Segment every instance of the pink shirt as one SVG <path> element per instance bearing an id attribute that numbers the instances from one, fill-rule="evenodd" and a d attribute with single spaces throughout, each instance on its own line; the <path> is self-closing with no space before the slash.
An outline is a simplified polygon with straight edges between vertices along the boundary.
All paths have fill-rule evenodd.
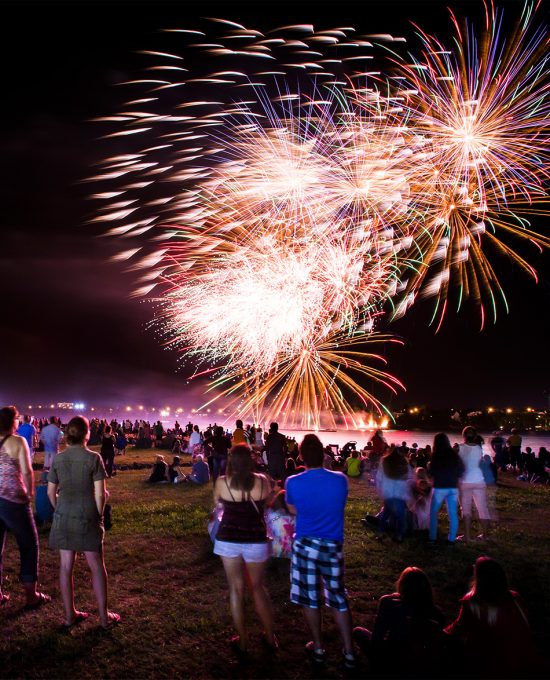
<path id="1" fill-rule="evenodd" d="M 2 441 L 0 449 L 0 498 L 16 503 L 28 503 L 29 500 L 18 460 L 11 457 L 4 449 L 4 443 L 7 438 Z"/>

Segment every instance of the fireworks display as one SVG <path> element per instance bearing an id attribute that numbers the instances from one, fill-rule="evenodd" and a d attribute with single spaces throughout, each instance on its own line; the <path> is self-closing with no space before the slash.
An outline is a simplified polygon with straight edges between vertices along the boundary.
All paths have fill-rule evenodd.
<path id="1" fill-rule="evenodd" d="M 501 13 L 487 5 L 485 26 L 477 31 L 451 14 L 454 36 L 448 45 L 416 28 L 417 54 L 408 53 L 404 38 L 387 35 L 362 35 L 351 26 L 322 29 L 306 24 L 259 31 L 225 19 L 204 20 L 199 28 L 165 29 L 166 51 L 144 51 L 146 76 L 123 84 L 132 94 L 116 114 L 97 120 L 118 126 L 106 135 L 121 151 L 107 159 L 92 180 L 107 187 L 92 196 L 102 202 L 96 221 L 114 223 L 107 233 L 125 244 L 117 258 L 139 273 L 138 295 L 157 301 L 157 323 L 167 341 L 195 366 L 195 375 L 209 375 L 212 401 L 223 396 L 235 411 L 258 422 L 271 418 L 312 428 L 343 423 L 355 426 L 354 413 L 359 407 L 381 413 L 386 408 L 365 384 L 380 383 L 395 391 L 400 381 L 376 367 L 384 357 L 369 352 L 369 345 L 393 341 L 378 332 L 381 318 L 394 319 L 406 313 L 419 294 L 435 298 L 433 322 L 439 327 L 451 302 L 458 308 L 466 298 L 478 306 L 483 325 L 488 307 L 495 319 L 499 302 L 507 303 L 488 255 L 504 253 L 535 277 L 535 271 L 509 243 L 515 237 L 542 249 L 550 243 L 524 219 L 542 209 L 548 175 L 548 37 L 545 29 L 534 27 L 534 7 L 527 3 L 514 34 L 503 35 Z"/>

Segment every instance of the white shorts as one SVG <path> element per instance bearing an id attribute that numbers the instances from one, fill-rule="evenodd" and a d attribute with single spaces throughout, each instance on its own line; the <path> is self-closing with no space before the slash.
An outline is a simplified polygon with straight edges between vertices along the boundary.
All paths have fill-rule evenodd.
<path id="1" fill-rule="evenodd" d="M 214 545 L 214 554 L 224 557 L 233 558 L 241 557 L 247 563 L 258 563 L 266 561 L 271 556 L 271 546 L 270 542 L 260 543 L 237 543 L 225 541 L 221 541 L 216 539 Z"/>

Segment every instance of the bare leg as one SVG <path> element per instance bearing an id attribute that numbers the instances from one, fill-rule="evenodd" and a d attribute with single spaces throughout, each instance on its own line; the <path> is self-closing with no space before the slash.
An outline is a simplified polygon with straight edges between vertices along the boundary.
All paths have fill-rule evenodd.
<path id="1" fill-rule="evenodd" d="M 256 610 L 265 630 L 266 639 L 271 645 L 276 645 L 276 641 L 273 629 L 273 614 L 272 605 L 269 594 L 264 582 L 264 578 L 266 562 L 259 563 L 246 563 L 246 568 L 248 572 L 250 584 Z"/>
<path id="2" fill-rule="evenodd" d="M 471 516 L 464 516 L 465 536 L 466 543 L 471 541 Z"/>
<path id="3" fill-rule="evenodd" d="M 239 636 L 239 646 L 243 651 L 246 650 L 248 641 L 244 613 L 244 590 L 243 561 L 241 557 L 230 558 L 221 556 L 229 586 L 230 604 L 230 609 L 235 627 Z"/>
<path id="4" fill-rule="evenodd" d="M 76 552 L 69 550 L 60 550 L 60 564 L 59 581 L 64 610 L 65 620 L 65 624 L 70 625 L 74 620 L 77 613 L 74 604 L 74 593 L 73 572 L 76 556 Z"/>
<path id="5" fill-rule="evenodd" d="M 332 612 L 340 633 L 344 647 L 345 654 L 353 654 L 354 650 L 352 638 L 352 622 L 351 613 L 349 610 L 345 611 L 339 611 L 333 608 L 332 607 Z"/>
<path id="6" fill-rule="evenodd" d="M 314 648 L 317 649 L 322 649 L 322 636 L 321 632 L 322 616 L 320 608 L 303 607 L 303 613 L 313 638 Z"/>
<path id="7" fill-rule="evenodd" d="M 98 611 L 101 625 L 105 627 L 109 625 L 109 617 L 107 607 L 107 574 L 104 563 L 102 552 L 94 552 L 86 551 L 85 555 L 87 562 L 92 574 L 92 583 L 94 592 L 98 606 Z"/>

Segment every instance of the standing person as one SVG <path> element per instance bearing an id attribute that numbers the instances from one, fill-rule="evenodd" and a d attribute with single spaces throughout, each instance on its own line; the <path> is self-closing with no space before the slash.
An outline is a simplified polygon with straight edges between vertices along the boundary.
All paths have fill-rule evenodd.
<path id="1" fill-rule="evenodd" d="M 214 483 L 218 477 L 225 474 L 227 463 L 228 452 L 231 447 L 231 441 L 224 433 L 223 427 L 217 425 L 214 429 L 214 435 L 204 440 L 209 445 L 212 451 L 212 474 Z"/>
<path id="2" fill-rule="evenodd" d="M 306 644 L 306 650 L 313 664 L 320 667 L 325 663 L 325 651 L 323 647 L 320 590 L 324 587 L 325 605 L 331 609 L 343 642 L 344 666 L 351 671 L 356 666 L 352 637 L 352 622 L 344 579 L 343 543 L 344 539 L 344 514 L 348 492 L 348 481 L 344 474 L 327 470 L 323 467 L 324 452 L 322 443 L 316 435 L 307 434 L 300 445 L 300 453 L 307 470 L 286 480 L 286 500 L 289 511 L 297 516 L 295 538 L 292 551 L 291 574 L 291 601 L 302 606 L 305 618 L 313 639 Z"/>
<path id="3" fill-rule="evenodd" d="M 500 432 L 496 431 L 490 441 L 491 447 L 494 453 L 494 462 L 501 471 L 505 471 L 508 463 L 508 455 L 506 443 Z"/>
<path id="4" fill-rule="evenodd" d="M 203 439 L 199 429 L 199 425 L 194 425 L 189 437 L 188 448 L 188 454 L 195 455 L 202 452 L 202 447 Z"/>
<path id="5" fill-rule="evenodd" d="M 44 446 L 44 469 L 50 469 L 54 458 L 59 452 L 59 446 L 63 437 L 63 434 L 57 424 L 57 420 L 55 416 L 51 416 L 49 420 L 49 424 L 43 428 L 40 434 L 40 440 Z"/>
<path id="6" fill-rule="evenodd" d="M 100 454 L 108 477 L 111 478 L 113 474 L 113 469 L 115 454 L 115 436 L 113 435 L 111 425 L 106 425 L 102 439 Z"/>
<path id="7" fill-rule="evenodd" d="M 12 406 L 0 408 L 0 606 L 9 600 L 10 596 L 2 591 L 3 577 L 3 556 L 7 529 L 13 533 L 18 544 L 20 555 L 20 580 L 24 587 L 26 602 L 25 609 L 35 609 L 51 601 L 51 597 L 37 590 L 39 555 L 38 537 L 32 509 L 32 502 L 34 494 L 34 482 L 31 459 L 26 440 L 15 434 L 18 418 L 17 410 Z"/>
<path id="8" fill-rule="evenodd" d="M 378 540 L 383 538 L 390 522 L 394 524 L 396 528 L 394 540 L 399 543 L 403 541 L 407 526 L 407 504 L 412 501 L 412 493 L 413 473 L 404 454 L 396 446 L 392 445 L 389 451 L 383 456 L 376 475 L 376 487 L 384 502 L 384 506 L 380 518 Z"/>
<path id="9" fill-rule="evenodd" d="M 521 452 L 522 442 L 522 438 L 519 434 L 517 428 L 512 428 L 510 438 L 509 436 L 507 440 L 507 444 L 509 448 L 510 462 L 513 468 L 521 472 L 522 466 L 522 456 Z"/>
<path id="10" fill-rule="evenodd" d="M 278 431 L 278 423 L 272 422 L 266 439 L 265 446 L 268 470 L 268 474 L 275 480 L 280 480 L 284 479 L 285 473 L 285 459 L 288 448 L 286 438 L 283 434 Z"/>
<path id="11" fill-rule="evenodd" d="M 437 433 L 434 438 L 433 451 L 429 468 L 429 472 L 433 480 L 433 491 L 430 508 L 430 521 L 429 538 L 430 544 L 434 545 L 437 538 L 438 514 L 441 506 L 445 501 L 449 518 L 449 527 L 448 542 L 452 544 L 456 539 L 459 521 L 458 517 L 459 483 L 466 470 L 461 458 L 451 445 L 448 436 L 444 433 Z"/>
<path id="12" fill-rule="evenodd" d="M 106 473 L 100 456 L 86 447 L 90 433 L 88 419 L 76 415 L 67 425 L 67 447 L 63 453 L 55 458 L 48 476 L 48 497 L 55 510 L 49 541 L 49 547 L 60 552 L 60 586 L 65 616 L 63 626 L 69 628 L 87 619 L 90 614 L 76 610 L 74 603 L 73 571 L 77 552 L 84 552 L 87 562 L 92 574 L 92 584 L 98 607 L 101 628 L 108 629 L 120 621 L 120 615 L 107 609 L 107 576 L 103 556 L 103 544 L 104 536 L 103 515 L 106 497 L 105 482 Z"/>
<path id="13" fill-rule="evenodd" d="M 155 440 L 154 447 L 157 448 L 161 448 L 163 436 L 164 436 L 164 429 L 162 424 L 160 420 L 158 420 L 154 427 Z"/>
<path id="14" fill-rule="evenodd" d="M 483 532 L 476 537 L 481 540 L 487 537 L 489 525 L 490 515 L 487 505 L 486 490 L 486 484 L 480 464 L 483 454 L 482 441 L 473 427 L 467 425 L 462 432 L 464 441 L 459 447 L 459 454 L 466 469 L 461 480 L 460 489 L 462 512 L 465 526 L 464 539 L 468 543 L 471 539 L 471 527 L 472 505 L 475 504 Z"/>
<path id="15" fill-rule="evenodd" d="M 370 441 L 372 445 L 369 452 L 369 460 L 371 464 L 371 470 L 375 470 L 379 463 L 380 459 L 385 451 L 388 444 L 383 434 L 382 430 L 378 429 L 373 435 Z"/>
<path id="16" fill-rule="evenodd" d="M 232 434 L 231 438 L 231 442 L 232 446 L 243 445 L 249 446 L 249 442 L 245 431 L 243 427 L 243 420 L 236 420 L 236 427 Z"/>
<path id="17" fill-rule="evenodd" d="M 264 627 L 264 639 L 269 648 L 275 651 L 279 645 L 273 629 L 273 611 L 268 591 L 264 583 L 265 566 L 270 555 L 270 546 L 268 542 L 264 517 L 264 503 L 271 494 L 271 487 L 265 476 L 253 472 L 253 462 L 250 449 L 245 445 L 238 445 L 231 449 L 226 476 L 219 477 L 214 486 L 214 503 L 223 505 L 223 514 L 214 545 L 214 553 L 221 557 L 228 581 L 231 613 L 238 635 L 231 639 L 231 646 L 241 659 L 247 655 L 248 635 L 245 620 L 244 606 L 245 572 L 251 589 L 257 613 Z"/>
<path id="18" fill-rule="evenodd" d="M 34 450 L 36 433 L 36 429 L 32 423 L 32 419 L 30 415 L 24 415 L 23 423 L 20 424 L 17 430 L 17 434 L 22 437 L 26 440 L 28 445 L 29 451 L 31 458 L 31 462 L 34 457 Z"/>

